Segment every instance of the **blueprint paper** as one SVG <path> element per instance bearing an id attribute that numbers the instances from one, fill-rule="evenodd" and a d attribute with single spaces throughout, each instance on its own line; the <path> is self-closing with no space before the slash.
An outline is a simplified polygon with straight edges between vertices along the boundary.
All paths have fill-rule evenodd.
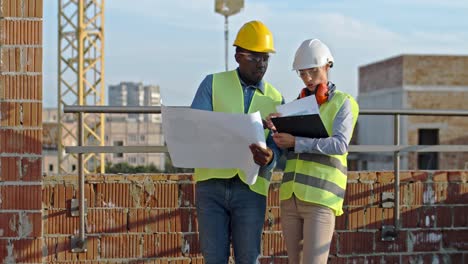
<path id="1" fill-rule="evenodd" d="M 319 114 L 319 107 L 316 101 L 316 100 L 315 96 L 308 96 L 291 102 L 286 104 L 280 105 L 276 107 L 278 112 L 283 116 L 297 116 L 302 115 Z"/>
<path id="2" fill-rule="evenodd" d="M 264 133 L 261 116 L 259 112 L 251 114 L 238 114 L 214 112 L 180 107 L 172 107 L 162 105 L 162 124 L 164 136 L 173 165 L 177 167 L 188 168 L 238 168 L 244 171 L 247 177 L 247 184 L 254 184 L 256 180 L 259 169 L 259 165 L 255 164 L 249 145 L 255 143 L 266 148 Z"/>

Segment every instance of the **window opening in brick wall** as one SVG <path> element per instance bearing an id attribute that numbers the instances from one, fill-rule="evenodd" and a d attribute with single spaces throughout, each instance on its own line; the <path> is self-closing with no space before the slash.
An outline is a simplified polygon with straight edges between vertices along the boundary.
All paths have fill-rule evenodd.
<path id="1" fill-rule="evenodd" d="M 438 169 L 438 156 L 439 156 L 437 152 L 427 152 L 423 153 L 418 153 L 418 169 L 433 170 Z M 439 129 L 418 129 L 418 145 L 439 145 Z"/>

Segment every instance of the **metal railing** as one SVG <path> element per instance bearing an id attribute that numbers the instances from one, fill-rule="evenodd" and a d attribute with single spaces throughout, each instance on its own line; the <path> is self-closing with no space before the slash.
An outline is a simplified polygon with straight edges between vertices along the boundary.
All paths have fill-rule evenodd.
<path id="1" fill-rule="evenodd" d="M 361 109 L 359 115 L 386 115 L 394 117 L 393 129 L 394 127 L 394 145 L 349 145 L 349 152 L 362 153 L 369 153 L 382 152 L 393 153 L 394 185 L 394 227 L 390 226 L 387 236 L 383 236 L 382 240 L 386 240 L 393 241 L 396 237 L 401 224 L 400 215 L 400 152 L 468 152 L 468 145 L 400 145 L 400 116 L 468 116 L 468 110 L 441 110 L 419 109 Z M 149 114 L 161 114 L 161 108 L 160 106 L 133 107 L 97 106 L 64 106 L 64 113 L 76 113 L 78 116 L 78 146 L 74 146 L 66 147 L 65 150 L 70 153 L 74 153 L 78 155 L 78 161 L 79 195 L 78 199 L 79 207 L 79 235 L 76 242 L 72 247 L 73 252 L 81 252 L 86 251 L 85 244 L 86 240 L 85 233 L 85 206 L 84 185 L 85 179 L 84 174 L 83 153 L 162 153 L 167 152 L 166 146 L 83 146 L 83 113 L 105 113 L 109 114 L 124 113 Z"/>

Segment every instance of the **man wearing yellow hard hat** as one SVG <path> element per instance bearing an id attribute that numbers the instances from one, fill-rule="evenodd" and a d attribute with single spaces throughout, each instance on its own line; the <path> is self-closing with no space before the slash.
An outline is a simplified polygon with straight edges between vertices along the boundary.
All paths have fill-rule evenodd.
<path id="1" fill-rule="evenodd" d="M 228 263 L 231 240 L 234 251 L 234 256 L 236 264 L 250 264 L 257 263 L 260 252 L 261 239 L 266 207 L 266 197 L 268 192 L 272 169 L 281 153 L 274 143 L 268 130 L 265 130 L 267 149 L 255 144 L 249 146 L 254 160 L 261 168 L 256 182 L 252 185 L 247 185 L 245 173 L 238 169 L 226 169 L 196 168 L 194 176 L 196 181 L 196 203 L 201 249 L 206 264 Z M 260 21 L 250 21 L 241 27 L 233 44 L 236 48 L 235 59 L 239 66 L 235 70 L 207 75 L 200 85 L 192 103 L 191 108 L 211 111 L 233 113 L 253 113 L 259 110 L 263 119 L 270 113 L 276 111 L 276 106 L 284 103 L 282 95 L 270 84 L 262 79 L 268 67 L 269 53 L 274 53 L 273 36 L 269 29 Z"/>

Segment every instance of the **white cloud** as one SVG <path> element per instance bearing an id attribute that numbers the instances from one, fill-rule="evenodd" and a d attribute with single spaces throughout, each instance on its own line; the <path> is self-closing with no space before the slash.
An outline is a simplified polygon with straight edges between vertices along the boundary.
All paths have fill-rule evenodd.
<path id="1" fill-rule="evenodd" d="M 298 91 L 302 84 L 294 74 L 288 72 L 296 49 L 303 40 L 309 38 L 319 38 L 329 46 L 334 54 L 336 63 L 331 73 L 331 80 L 337 83 L 340 88 L 353 95 L 357 95 L 358 67 L 402 54 L 442 54 L 467 54 L 468 34 L 457 32 L 438 32 L 419 30 L 407 34 L 398 32 L 394 30 L 361 21 L 361 20 L 338 13 L 327 13 L 311 16 L 306 12 L 300 13 L 292 13 L 282 12 L 272 26 L 277 37 L 280 38 L 278 58 L 274 58 L 271 64 L 269 78 L 275 84 L 283 91 L 287 99 L 291 100 L 297 96 Z"/>
<path id="2" fill-rule="evenodd" d="M 180 0 L 140 0 L 136 1 L 122 0 L 106 1 L 106 84 L 116 83 L 120 81 L 142 81 L 146 83 L 160 84 L 166 104 L 189 105 L 199 83 L 206 74 L 224 70 L 224 20 L 221 15 L 214 13 L 214 0 L 198 0 L 194 1 Z M 245 9 L 240 13 L 229 18 L 229 66 L 234 69 L 233 49 L 231 45 L 239 28 L 249 20 L 260 19 L 273 31 L 277 53 L 272 58 L 266 78 L 284 93 L 288 102 L 295 98 L 302 84 L 296 74 L 290 70 L 295 50 L 305 38 L 319 38 L 330 46 L 336 61 L 331 73 L 331 80 L 337 83 L 338 87 L 354 95 L 357 93 L 358 67 L 370 63 L 398 55 L 411 53 L 468 54 L 468 36 L 467 32 L 447 31 L 436 32 L 429 27 L 421 28 L 399 28 L 388 23 L 384 26 L 378 23 L 377 18 L 369 16 L 376 10 L 364 9 L 359 12 L 360 16 L 339 12 L 329 5 L 338 6 L 336 2 L 320 5 L 320 13 L 307 2 L 301 2 L 305 7 L 299 10 L 293 10 L 268 1 L 245 1 Z M 431 1 L 413 0 L 407 5 L 441 6 L 466 9 L 468 1 Z M 45 12 L 45 31 L 57 25 L 48 24 L 56 13 Z M 53 75 L 43 79 L 49 88 L 57 84 Z M 55 50 L 56 41 L 48 39 L 43 43 L 47 43 Z M 45 68 L 51 68 L 47 64 L 56 62 L 56 58 L 45 61 Z M 398 0 L 397 6 L 405 6 L 408 1 Z M 51 52 L 45 47 L 46 57 L 50 57 Z M 46 1 L 45 8 L 50 8 L 50 1 Z M 115 21 L 124 18 L 129 21 Z M 47 69 L 47 74 L 55 72 Z M 457 25 L 456 19 L 452 24 Z M 388 10 L 389 14 L 395 10 Z"/>
<path id="3" fill-rule="evenodd" d="M 194 1 L 178 0 L 173 0 L 169 1 L 165 0 L 138 0 L 137 2 L 133 1 L 125 0 L 112 0 L 110 1 L 106 1 L 106 9 L 111 10 L 117 10 L 132 14 L 141 16 L 141 15 L 153 17 L 154 16 L 160 16 L 166 14 L 171 13 L 178 10 L 183 11 L 187 11 L 190 13 L 195 13 L 205 9 L 209 6 L 214 9 L 214 1 L 208 0 L 198 0 Z"/>
<path id="4" fill-rule="evenodd" d="M 401 42 L 402 37 L 396 33 L 373 25 L 367 24 L 356 19 L 337 13 L 324 13 L 312 16 L 307 12 L 296 12 L 292 13 L 282 12 L 279 19 L 273 22 L 271 28 L 278 41 L 278 55 L 273 58 L 270 67 L 270 71 L 267 76 L 284 94 L 287 101 L 294 99 L 303 85 L 295 73 L 290 70 L 295 51 L 302 41 L 309 38 L 319 38 L 329 46 L 333 53 L 336 61 L 335 67 L 331 70 L 331 80 L 337 83 L 340 88 L 354 95 L 357 93 L 357 67 L 373 57 L 378 57 L 384 54 L 393 55 L 394 48 L 387 44 Z"/>
<path id="5" fill-rule="evenodd" d="M 114 0 L 105 2 L 108 12 L 118 12 L 132 17 L 150 20 L 157 21 L 159 26 L 170 25 L 184 30 L 195 30 L 212 31 L 216 29 L 214 12 L 214 1 L 208 0 L 198 0 L 194 1 L 178 0 L 173 0 L 169 1 L 165 0 L 138 0 L 138 5 L 134 1 L 124 0 Z"/>
<path id="6" fill-rule="evenodd" d="M 459 8 L 468 9 L 468 1 L 464 0 L 452 0 L 448 1 L 432 0 L 395 0 L 391 2 L 393 2 L 398 5 L 398 4 L 403 5 L 409 5 L 407 4 L 418 6 L 430 7 L 447 8 L 454 8 L 458 9 Z"/>

